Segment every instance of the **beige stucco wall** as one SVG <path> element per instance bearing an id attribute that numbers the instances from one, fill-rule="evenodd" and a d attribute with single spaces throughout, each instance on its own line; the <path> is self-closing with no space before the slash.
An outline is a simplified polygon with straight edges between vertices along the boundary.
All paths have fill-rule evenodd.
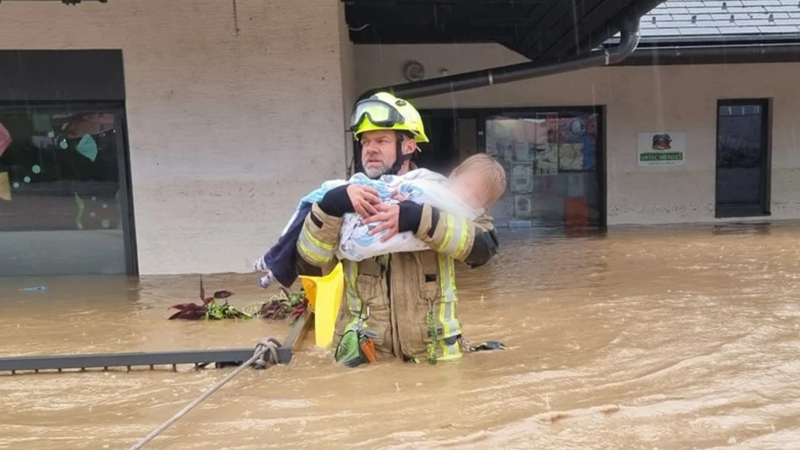
<path id="1" fill-rule="evenodd" d="M 357 87 L 356 84 L 355 47 L 350 40 L 348 26 L 346 22 L 344 3 L 337 1 L 339 4 L 339 24 L 340 54 L 342 77 L 342 101 L 344 117 L 343 130 L 347 130 L 355 101 L 361 93 L 356 91 Z M 350 168 L 353 156 L 353 147 L 354 141 L 352 136 L 349 132 L 344 135 L 345 161 L 346 167 Z"/>
<path id="2" fill-rule="evenodd" d="M 600 68 L 446 95 L 419 99 L 413 103 L 420 108 L 562 106 L 603 105 L 607 107 L 608 191 L 608 224 L 650 224 L 714 221 L 716 112 L 717 99 L 730 98 L 773 98 L 772 168 L 772 219 L 800 219 L 800 138 L 797 125 L 800 121 L 800 93 L 795 84 L 800 77 L 800 64 L 769 64 L 765 65 L 729 65 Z M 357 85 L 363 89 L 404 82 L 401 66 L 412 58 L 425 65 L 427 78 L 439 76 L 441 69 L 446 69 L 449 74 L 521 62 L 524 58 L 498 45 L 478 45 L 356 46 Z M 658 130 L 687 132 L 686 166 L 671 168 L 642 168 L 637 165 L 637 133 Z"/>
<path id="3" fill-rule="evenodd" d="M 352 86 L 352 58 L 341 59 L 343 51 L 352 53 L 348 39 L 341 39 L 341 3 L 336 0 L 236 0 L 239 32 L 235 35 L 232 2 L 217 0 L 114 0 L 105 5 L 91 2 L 69 7 L 57 2 L 4 2 L 0 8 L 0 47 L 7 49 L 123 49 L 133 190 L 140 269 L 141 274 L 243 271 L 274 242 L 300 197 L 325 179 L 344 176 L 345 164 L 343 87 Z"/>

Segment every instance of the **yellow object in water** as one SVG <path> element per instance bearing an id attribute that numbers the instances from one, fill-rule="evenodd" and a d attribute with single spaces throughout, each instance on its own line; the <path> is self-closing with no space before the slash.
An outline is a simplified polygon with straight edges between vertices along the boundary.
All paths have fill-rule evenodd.
<path id="1" fill-rule="evenodd" d="M 0 199 L 7 201 L 11 201 L 12 199 L 11 186 L 8 173 L 4 172 L 0 174 Z"/>
<path id="2" fill-rule="evenodd" d="M 336 320 L 343 293 L 344 282 L 342 264 L 338 263 L 334 269 L 327 275 L 322 277 L 300 276 L 305 293 L 309 301 L 309 307 L 314 313 L 314 322 L 316 345 L 325 348 L 332 344 Z"/>

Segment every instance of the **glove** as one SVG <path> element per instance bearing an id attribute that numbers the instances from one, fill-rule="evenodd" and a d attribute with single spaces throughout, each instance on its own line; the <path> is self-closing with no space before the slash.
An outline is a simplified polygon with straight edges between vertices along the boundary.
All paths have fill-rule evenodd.
<path id="1" fill-rule="evenodd" d="M 329 190 L 318 204 L 321 210 L 332 217 L 342 217 L 346 213 L 354 213 L 355 211 L 347 191 L 348 185 L 343 185 Z"/>
<path id="2" fill-rule="evenodd" d="M 416 232 L 420 226 L 423 210 L 422 206 L 411 201 L 406 200 L 399 203 L 400 210 L 398 220 L 398 232 Z"/>

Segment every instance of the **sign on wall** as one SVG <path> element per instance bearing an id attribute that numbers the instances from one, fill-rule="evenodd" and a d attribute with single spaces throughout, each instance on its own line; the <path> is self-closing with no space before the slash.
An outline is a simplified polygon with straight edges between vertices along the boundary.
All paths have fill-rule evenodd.
<path id="1" fill-rule="evenodd" d="M 684 132 L 640 132 L 638 135 L 637 155 L 638 159 L 638 165 L 643 167 L 660 166 L 679 166 L 685 164 L 686 136 Z"/>
<path id="2" fill-rule="evenodd" d="M 523 162 L 521 163 L 515 162 L 511 164 L 511 192 L 517 194 L 528 194 L 532 192 L 533 188 L 533 163 Z"/>

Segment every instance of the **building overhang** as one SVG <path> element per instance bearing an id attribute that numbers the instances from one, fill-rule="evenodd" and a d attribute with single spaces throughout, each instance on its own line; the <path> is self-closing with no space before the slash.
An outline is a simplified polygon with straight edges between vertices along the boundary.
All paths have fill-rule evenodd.
<path id="1" fill-rule="evenodd" d="M 673 37 L 668 39 L 648 38 L 643 37 L 635 52 L 618 65 L 627 66 L 676 65 L 719 64 L 748 64 L 800 62 L 800 35 L 732 35 L 708 37 L 696 36 Z M 619 43 L 618 37 L 607 40 L 606 45 L 613 46 Z"/>
<path id="2" fill-rule="evenodd" d="M 764 20 L 781 28 L 761 27 L 756 35 L 750 21 L 759 19 L 748 8 L 760 8 L 759 4 L 746 6 L 734 17 L 742 27 L 731 27 L 730 16 L 725 14 L 725 20 L 706 21 L 707 9 L 719 6 L 715 2 L 670 0 L 590 0 L 578 1 L 558 0 L 344 0 L 350 39 L 356 44 L 419 44 L 498 43 L 536 62 L 546 64 L 584 55 L 618 45 L 622 22 L 627 17 L 642 17 L 642 37 L 636 51 L 618 65 L 738 64 L 761 63 L 800 62 L 800 33 L 787 33 L 779 12 L 765 12 Z M 690 26 L 680 22 L 689 3 L 700 9 L 687 16 Z"/>
<path id="3" fill-rule="evenodd" d="M 356 44 L 413 44 L 498 43 L 534 61 L 551 62 L 586 55 L 620 31 L 626 18 L 640 17 L 660 4 L 662 0 L 428 0 L 342 0 L 345 4 L 345 15 L 351 41 Z"/>

